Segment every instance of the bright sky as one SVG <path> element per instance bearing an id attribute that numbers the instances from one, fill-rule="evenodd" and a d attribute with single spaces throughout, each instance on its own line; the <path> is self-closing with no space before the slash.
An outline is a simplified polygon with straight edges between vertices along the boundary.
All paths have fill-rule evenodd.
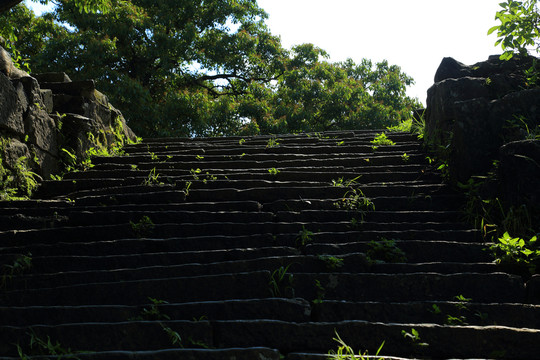
<path id="1" fill-rule="evenodd" d="M 487 30 L 498 23 L 494 18 L 501 0 L 319 0 L 258 0 L 258 4 L 270 15 L 267 23 L 273 34 L 279 35 L 285 48 L 304 43 L 312 43 L 328 52 L 331 57 L 330 61 L 342 61 L 350 57 L 357 63 L 366 58 L 376 62 L 386 59 L 389 63 L 400 66 L 404 72 L 415 79 L 416 84 L 407 90 L 409 95 L 417 98 L 425 105 L 427 89 L 433 84 L 433 77 L 443 57 L 450 56 L 461 62 L 469 65 L 487 59 L 489 55 L 501 53 L 500 48 L 494 48 L 495 35 L 487 36 Z M 36 9 L 39 4 L 25 0 Z"/>
<path id="2" fill-rule="evenodd" d="M 435 73 L 443 57 L 452 57 L 461 62 L 469 65 L 487 59 L 489 55 L 502 53 L 500 49 L 494 47 L 496 36 L 487 36 L 487 30 L 498 23 L 494 18 L 502 0 L 311 0 L 258 0 L 258 4 L 270 15 L 267 23 L 273 34 L 281 36 L 282 43 L 286 48 L 303 43 L 312 43 L 328 52 L 332 61 L 342 61 L 350 57 L 358 64 L 363 57 L 377 62 L 386 59 L 391 64 L 400 66 L 404 72 L 415 79 L 416 84 L 408 90 L 408 95 L 418 98 L 425 105 L 427 89 L 432 85 Z"/>

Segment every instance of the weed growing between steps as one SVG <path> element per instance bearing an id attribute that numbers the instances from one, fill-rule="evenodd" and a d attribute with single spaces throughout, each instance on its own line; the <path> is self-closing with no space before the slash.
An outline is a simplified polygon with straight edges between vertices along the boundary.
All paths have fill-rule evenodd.
<path id="1" fill-rule="evenodd" d="M 389 139 L 385 133 L 384 132 L 379 134 L 371 141 L 373 151 L 377 150 L 379 146 L 394 146 L 395 142 Z"/>
<path id="2" fill-rule="evenodd" d="M 14 259 L 12 264 L 6 264 L 2 265 L 1 269 L 0 280 L 0 289 L 5 289 L 15 276 L 24 274 L 29 272 L 32 268 L 32 253 L 28 253 L 25 255 L 21 254 Z"/>
<path id="3" fill-rule="evenodd" d="M 407 258 L 405 254 L 396 244 L 395 240 L 391 239 L 382 238 L 378 240 L 373 240 L 368 243 L 369 248 L 366 253 L 368 261 L 375 263 L 403 263 L 407 261 Z"/>
<path id="4" fill-rule="evenodd" d="M 83 351 L 74 351 L 70 348 L 66 348 L 57 341 L 52 341 L 50 337 L 46 335 L 46 339 L 37 335 L 33 330 L 26 335 L 29 337 L 28 342 L 28 346 L 23 346 L 19 343 L 15 344 L 18 354 L 20 360 L 27 360 L 33 358 L 33 356 L 43 356 L 58 359 L 80 359 L 75 355 L 78 354 L 87 353 Z"/>
<path id="5" fill-rule="evenodd" d="M 9 142 L 10 141 L 0 138 L 0 201 L 21 200 L 25 200 L 31 197 L 32 194 L 42 179 L 39 175 L 32 171 L 32 163 L 39 164 L 39 160 L 35 154 L 32 159 L 22 156 L 17 159 L 14 165 L 8 166 L 5 162 L 5 149 Z"/>
<path id="6" fill-rule="evenodd" d="M 131 221 L 130 222 L 131 228 L 134 235 L 138 238 L 143 238 L 151 236 L 155 227 L 155 225 L 151 219 L 147 216 L 145 214 L 139 221 L 135 223 Z"/>
<path id="7" fill-rule="evenodd" d="M 329 350 L 327 360 L 369 360 L 367 359 L 376 360 L 385 360 L 385 358 L 379 355 L 379 354 L 384 346 L 385 342 L 384 340 L 374 356 L 369 356 L 367 351 L 361 352 L 360 350 L 357 355 L 352 347 L 348 345 L 342 340 L 337 331 L 335 331 L 336 337 L 332 339 L 337 342 L 338 346 L 337 350 Z"/>
<path id="8" fill-rule="evenodd" d="M 268 285 L 272 297 L 281 297 L 283 296 L 293 298 L 294 296 L 294 290 L 293 286 L 294 276 L 293 274 L 288 272 L 289 268 L 292 265 L 290 264 L 286 266 L 282 266 L 271 273 Z"/>
<path id="9" fill-rule="evenodd" d="M 454 303 L 449 303 L 452 307 L 443 312 L 437 304 L 434 304 L 427 310 L 440 319 L 440 322 L 452 326 L 481 325 L 487 325 L 488 314 L 477 310 L 473 312 L 470 305 L 473 298 L 467 298 L 461 294 L 454 297 Z"/>
<path id="10" fill-rule="evenodd" d="M 540 222 L 539 214 L 532 214 L 526 205 L 516 206 L 507 206 L 498 198 L 483 195 L 483 189 L 495 180 L 495 174 L 491 173 L 486 177 L 471 178 L 466 184 L 458 184 L 459 188 L 464 192 L 467 199 L 464 209 L 465 219 L 476 227 L 480 229 L 487 244 L 486 249 L 492 253 L 495 261 L 508 271 L 516 273 L 526 277 L 538 273 L 540 262 L 540 245 L 537 241 L 538 230 L 536 225 Z"/>

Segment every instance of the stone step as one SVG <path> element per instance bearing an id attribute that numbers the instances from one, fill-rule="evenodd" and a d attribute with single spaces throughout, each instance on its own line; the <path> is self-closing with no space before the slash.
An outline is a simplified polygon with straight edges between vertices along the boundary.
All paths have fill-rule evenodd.
<path id="1" fill-rule="evenodd" d="M 465 272 L 478 273 L 492 273 L 498 271 L 497 265 L 493 263 L 453 263 L 449 262 L 411 263 L 387 263 L 382 261 L 373 263 L 376 259 L 371 259 L 363 253 L 347 254 L 337 257 L 333 257 L 321 255 L 313 256 L 297 255 L 263 256 L 256 258 L 235 258 L 222 262 L 205 261 L 200 263 L 178 261 L 174 254 L 153 254 L 126 256 L 79 257 L 69 257 L 33 258 L 32 264 L 34 275 L 19 276 L 5 285 L 8 289 L 45 288 L 81 284 L 88 282 L 115 282 L 157 278 L 184 277 L 192 274 L 205 275 L 218 275 L 224 273 L 239 273 L 263 270 L 274 271 L 281 268 L 287 268 L 289 273 L 303 272 L 368 273 L 397 274 L 429 272 L 448 274 Z"/>
<path id="2" fill-rule="evenodd" d="M 337 349 L 338 344 L 331 339 L 336 337 L 336 332 L 349 346 L 358 351 L 368 350 L 370 354 L 374 354 L 384 341 L 384 345 L 380 355 L 391 354 L 395 356 L 430 358 L 481 358 L 507 356 L 508 349 L 517 349 L 511 353 L 511 359 L 527 359 L 534 358 L 540 349 L 540 330 L 496 326 L 479 327 L 469 326 L 444 326 L 429 324 L 395 324 L 371 323 L 363 321 L 353 321 L 301 324 L 269 321 L 234 322 L 216 321 L 214 325 L 218 345 L 236 344 L 240 346 L 247 346 L 252 343 L 263 344 L 271 344 L 283 353 L 294 352 L 300 350 L 327 353 L 329 349 Z M 412 335 L 412 328 L 419 334 L 415 341 L 403 335 L 402 330 Z"/>
<path id="3" fill-rule="evenodd" d="M 5 306 L 14 306 L 101 305 L 115 304 L 134 305 L 147 303 L 149 297 L 160 299 L 170 302 L 182 302 L 263 298 L 271 296 L 268 285 L 270 271 L 258 271 L 247 273 L 223 274 L 208 276 L 198 276 L 158 279 L 151 279 L 105 283 L 88 283 L 79 285 L 63 286 L 53 288 L 18 290 L 4 291 L 1 303 Z"/>
<path id="4" fill-rule="evenodd" d="M 404 302 L 411 301 L 449 301 L 459 294 L 479 302 L 496 302 L 535 303 L 539 300 L 528 298 L 523 280 L 518 276 L 501 273 L 458 273 L 450 274 L 428 273 L 392 274 L 360 273 L 292 273 L 292 279 L 286 276 L 284 282 L 279 282 L 277 290 L 272 284 L 271 271 L 252 271 L 254 272 L 135 280 L 115 282 L 86 283 L 49 288 L 5 291 L 3 295 L 3 306 L 70 305 L 98 305 L 115 304 L 135 305 L 146 302 L 148 297 L 160 299 L 170 302 L 182 302 L 262 298 L 274 296 L 281 297 L 300 297 L 311 301 L 320 298 L 331 300 Z"/>
<path id="5" fill-rule="evenodd" d="M 463 215 L 458 212 L 402 211 L 383 211 L 371 212 L 359 215 L 357 211 L 339 210 L 304 210 L 300 212 L 288 211 L 269 212 L 259 211 L 246 212 L 242 211 L 188 211 L 160 210 L 147 211 L 135 210 L 131 211 L 121 210 L 111 210 L 108 206 L 89 210 L 80 210 L 74 209 L 52 215 L 31 216 L 20 214 L 13 216 L 0 215 L 0 229 L 5 230 L 16 229 L 51 228 L 63 226 L 77 226 L 105 224 L 119 224 L 138 221 L 145 216 L 151 214 L 151 218 L 154 223 L 194 223 L 217 222 L 242 222 L 246 223 L 261 222 L 349 222 L 353 219 L 359 221 L 351 223 L 349 227 L 360 227 L 361 217 L 364 222 L 373 223 L 379 222 L 386 223 L 394 222 L 399 223 L 414 222 L 437 223 L 449 222 L 454 223 L 459 223 Z"/>
<path id="6" fill-rule="evenodd" d="M 42 306 L 20 307 L 0 307 L 0 312 L 3 323 L 18 327 L 39 324 L 59 325 L 65 323 L 79 323 L 92 322 L 96 323 L 121 322 L 138 319 L 143 320 L 164 320 L 168 319 L 193 321 L 195 319 L 222 320 L 268 319 L 295 322 L 309 322 L 311 317 L 311 304 L 304 299 L 265 298 L 261 299 L 226 300 L 222 301 L 202 301 L 186 303 L 167 303 L 160 299 L 153 299 L 157 304 L 148 299 L 143 303 L 134 306 L 120 305 L 76 306 Z"/>
<path id="7" fill-rule="evenodd" d="M 323 322 L 335 322 L 353 320 L 364 320 L 372 322 L 397 323 L 412 323 L 419 322 L 443 325 L 508 326 L 519 328 L 539 329 L 540 325 L 540 306 L 511 303 L 479 303 L 470 298 L 465 301 L 456 301 L 460 294 L 456 294 L 456 298 L 452 301 L 418 302 L 353 302 L 329 300 L 322 301 L 312 307 L 312 321 Z"/>
<path id="8" fill-rule="evenodd" d="M 382 175 L 387 176 L 398 176 L 393 173 L 406 177 L 416 175 L 415 179 L 421 177 L 436 178 L 440 179 L 440 175 L 433 172 L 421 171 L 426 170 L 426 166 L 407 163 L 393 166 L 350 167 L 336 166 L 325 166 L 316 168 L 306 167 L 277 168 L 280 172 L 275 175 L 270 174 L 268 169 L 248 169 L 248 171 L 231 169 L 211 169 L 205 168 L 199 176 L 204 177 L 206 172 L 221 179 L 240 180 L 262 179 L 271 180 L 294 181 L 311 180 L 315 178 L 319 181 L 331 182 L 342 178 L 346 181 L 357 178 L 356 182 L 361 183 L 369 176 L 373 177 Z M 119 164 L 118 168 L 111 168 L 102 166 L 83 172 L 71 172 L 64 175 L 63 180 L 70 180 L 112 178 L 119 179 L 137 177 L 148 177 L 148 169 L 133 169 L 129 166 Z M 159 174 L 164 177 L 182 177 L 193 180 L 193 172 L 189 169 L 170 169 L 164 168 L 159 170 Z M 47 180 L 43 184 L 54 183 L 57 181 Z"/>
<path id="9" fill-rule="evenodd" d="M 110 158 L 123 162 L 120 158 L 139 159 L 146 159 L 142 161 L 167 162 L 171 161 L 176 162 L 196 160 L 201 163 L 208 161 L 228 161 L 241 159 L 246 160 L 267 160 L 320 159 L 331 159 L 349 156 L 379 156 L 383 154 L 401 154 L 416 155 L 423 154 L 421 145 L 416 142 L 399 143 L 393 146 L 380 146 L 375 150 L 370 142 L 363 142 L 351 143 L 338 146 L 331 144 L 307 145 L 308 146 L 285 145 L 267 149 L 263 146 L 255 146 L 234 144 L 226 146 L 203 148 L 197 148 L 169 145 L 165 147 L 140 148 L 138 151 L 128 150 L 126 155 L 110 157 L 108 156 L 92 158 L 96 165 L 108 162 Z M 141 162 L 141 160 L 135 160 L 129 163 Z"/>
<path id="10" fill-rule="evenodd" d="M 83 349 L 92 343 L 98 352 L 120 350 L 113 344 L 120 344 L 123 351 L 140 351 L 143 343 L 146 351 L 174 348 L 165 329 L 176 332 L 183 340 L 183 346 L 194 346 L 217 347 L 221 349 L 261 347 L 273 348 L 284 354 L 302 351 L 325 353 L 332 349 L 336 349 L 338 345 L 333 339 L 337 336 L 353 348 L 373 354 L 385 342 L 380 354 L 390 353 L 396 356 L 440 358 L 473 358 L 500 357 L 508 349 L 512 349 L 512 359 L 534 359 L 540 348 L 540 330 L 495 326 L 478 327 L 472 326 L 447 326 L 413 323 L 395 324 L 372 323 L 364 321 L 351 321 L 320 323 L 296 323 L 273 320 L 246 320 L 242 321 L 217 321 L 210 323 L 206 321 L 191 322 L 181 321 L 135 322 L 100 324 L 92 323 L 51 326 L 32 326 L 36 338 L 47 337 L 73 350 Z M 25 334 L 27 328 L 1 327 L 0 331 L 7 344 L 0 348 L 0 355 L 16 355 L 16 348 L 12 344 L 25 338 L 29 343 L 29 336 Z M 418 335 L 414 337 L 403 336 L 403 332 L 412 334 L 413 328 Z"/>
<path id="11" fill-rule="evenodd" d="M 204 169 L 256 169 L 289 168 L 331 166 L 356 167 L 387 166 L 393 165 L 395 166 L 404 164 L 405 162 L 413 164 L 426 164 L 425 154 L 411 154 L 406 162 L 402 156 L 404 152 L 384 152 L 380 151 L 375 153 L 364 153 L 338 157 L 334 159 L 314 159 L 310 157 L 306 157 L 306 159 L 282 160 L 278 158 L 275 160 L 258 160 L 230 159 L 230 161 L 217 160 L 204 162 L 194 159 L 190 161 L 175 160 L 175 158 L 165 159 L 152 161 L 152 156 L 134 156 L 94 158 L 98 169 L 118 167 L 119 164 L 135 165 L 141 169 L 150 169 L 154 168 L 158 171 L 161 169 L 183 169 L 187 170 L 201 168 L 204 163 Z M 114 164 L 112 167 L 108 164 Z"/>
<path id="12" fill-rule="evenodd" d="M 479 231 L 472 229 L 466 224 L 454 223 L 371 223 L 365 222 L 351 230 L 351 222 L 330 222 L 326 223 L 308 222 L 303 223 L 267 222 L 240 223 L 230 222 L 166 224 L 144 225 L 138 226 L 141 221 L 132 224 L 98 225 L 75 227 L 66 227 L 0 232 L 0 240 L 4 246 L 19 246 L 33 243 L 48 244 L 55 242 L 69 241 L 86 242 L 99 237 L 102 241 L 130 238 L 167 238 L 176 237 L 179 233 L 186 237 L 218 235 L 231 235 L 238 236 L 254 234 L 295 234 L 298 239 L 303 232 L 307 237 L 303 240 L 304 244 L 317 241 L 308 232 L 351 232 L 356 235 L 358 240 L 378 238 L 397 239 L 420 239 L 447 240 L 459 238 L 465 242 L 473 242 L 479 235 Z"/>
<path id="13" fill-rule="evenodd" d="M 295 255 L 299 253 L 295 243 L 299 234 L 282 234 L 278 236 L 270 234 L 255 234 L 243 236 L 201 236 L 181 238 L 157 239 L 122 239 L 106 241 L 76 242 L 56 242 L 49 244 L 33 244 L 22 246 L 0 248 L 1 260 L 6 264 L 12 263 L 17 256 L 31 254 L 33 258 L 52 256 L 49 255 L 73 257 L 81 256 L 126 255 L 137 255 L 163 253 L 172 254 L 179 263 L 196 262 L 218 262 L 243 257 L 247 259 L 264 256 Z M 494 261 L 492 256 L 486 249 L 489 244 L 429 240 L 393 240 L 394 244 L 389 250 L 401 251 L 409 263 L 442 262 L 474 262 L 485 263 Z M 330 255 L 341 256 L 352 253 L 367 253 L 380 238 L 376 236 L 370 240 L 362 236 L 362 240 L 358 240 L 358 233 L 349 232 L 347 233 L 313 233 L 313 242 L 306 244 L 301 251 L 309 255 Z"/>
<path id="14" fill-rule="evenodd" d="M 161 174 L 155 179 L 150 181 L 148 173 L 138 177 L 116 178 L 96 178 L 69 180 L 48 181 L 41 184 L 39 192 L 41 196 L 49 198 L 68 193 L 91 192 L 97 189 L 127 187 L 138 188 L 142 186 L 151 187 L 151 185 L 169 185 L 174 184 L 184 187 L 188 182 L 191 189 L 235 188 L 240 189 L 263 187 L 299 187 L 332 186 L 332 181 L 340 181 L 336 178 L 327 182 L 317 178 L 317 173 L 308 178 L 291 180 L 278 175 L 274 176 L 268 173 L 263 178 L 238 180 L 219 178 L 214 175 L 208 174 L 179 176 L 165 176 Z M 385 184 L 408 183 L 412 185 L 418 185 L 441 184 L 438 178 L 429 179 L 425 177 L 420 179 L 417 173 L 376 173 L 365 175 L 363 184 L 357 184 L 354 188 L 361 188 L 368 185 L 380 183 Z M 344 186 L 333 186 L 339 188 L 350 189 Z M 315 178 L 319 181 L 311 181 Z"/>

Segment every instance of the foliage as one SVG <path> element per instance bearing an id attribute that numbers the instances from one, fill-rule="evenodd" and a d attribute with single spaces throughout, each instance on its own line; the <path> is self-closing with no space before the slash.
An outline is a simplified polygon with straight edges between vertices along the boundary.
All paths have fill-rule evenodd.
<path id="1" fill-rule="evenodd" d="M 327 269 L 332 271 L 336 270 L 340 268 L 344 265 L 344 259 L 339 257 L 338 257 L 325 254 L 321 255 L 318 255 L 318 259 L 324 262 L 325 266 Z"/>
<path id="2" fill-rule="evenodd" d="M 28 199 L 37 188 L 39 183 L 40 176 L 30 170 L 31 166 L 29 160 L 25 155 L 18 158 L 14 166 L 10 167 L 4 166 L 2 157 L 0 154 L 0 200 L 4 201 L 15 200 L 21 200 Z M 3 143 L 0 152 L 3 152 Z"/>
<path id="3" fill-rule="evenodd" d="M 399 263 L 406 262 L 407 260 L 406 254 L 397 246 L 395 240 L 391 239 L 382 238 L 378 241 L 373 240 L 368 243 L 369 250 L 366 253 L 367 257 L 372 261 L 384 262 L 391 263 Z"/>
<path id="4" fill-rule="evenodd" d="M 202 136 L 268 134 L 292 132 L 371 128 L 399 125 L 400 121 L 410 118 L 411 110 L 420 106 L 417 100 L 406 97 L 405 90 L 414 81 L 397 66 L 384 61 L 376 64 L 364 58 L 358 65 L 350 59 L 337 63 L 327 62 L 328 54 L 312 44 L 297 45 L 290 50 L 283 49 L 279 38 L 271 34 L 265 23 L 267 15 L 253 0 L 190 0 L 174 4 L 169 1 L 119 0 L 79 0 L 78 2 L 60 1 L 52 13 L 36 17 L 21 4 L 1 16 L 15 36 L 5 37 L 6 29 L 0 30 L 9 43 L 12 54 L 17 50 L 22 60 L 35 72 L 66 71 L 73 80 L 93 78 L 96 84 L 125 115 L 131 128 L 140 136 Z M 92 12 L 94 8 L 77 5 L 85 1 L 90 4 L 102 3 L 104 7 Z"/>
<path id="5" fill-rule="evenodd" d="M 527 47 L 533 47 L 538 54 L 540 47 L 540 14 L 537 0 L 527 0 L 521 1 L 507 0 L 499 5 L 503 8 L 496 13 L 495 19 L 500 21 L 500 25 L 496 25 L 489 29 L 488 35 L 497 32 L 498 39 L 495 44 L 495 46 L 501 45 L 504 52 L 501 56 L 501 59 L 506 60 L 511 59 L 516 52 L 523 56 L 528 54 Z"/>
<path id="6" fill-rule="evenodd" d="M 306 229 L 304 225 L 302 225 L 302 230 L 300 230 L 296 239 L 296 247 L 298 248 L 303 247 L 312 242 L 313 241 L 312 237 L 314 234 L 313 232 L 307 229 Z"/>
<path id="7" fill-rule="evenodd" d="M 497 263 L 502 264 L 515 264 L 525 266 L 530 272 L 532 274 L 536 273 L 537 266 L 540 262 L 540 249 L 536 242 L 538 237 L 534 236 L 528 240 L 522 238 L 510 236 L 508 232 L 505 232 L 495 243 L 490 246 L 490 250 L 494 253 Z"/>
<path id="8" fill-rule="evenodd" d="M 32 254 L 28 253 L 27 255 L 20 255 L 15 258 L 12 264 L 6 264 L 2 265 L 1 269 L 0 278 L 0 289 L 7 286 L 8 282 L 12 280 L 14 276 L 23 274 L 31 270 L 32 266 Z"/>
<path id="9" fill-rule="evenodd" d="M 138 222 L 134 223 L 135 222 L 130 221 L 131 228 L 134 234 L 139 238 L 147 237 L 151 235 L 155 227 L 155 225 L 151 219 L 148 216 L 144 215 Z"/>
<path id="10" fill-rule="evenodd" d="M 282 266 L 272 272 L 268 285 L 271 293 L 273 297 L 279 297 L 286 294 L 290 293 L 294 295 L 294 288 L 292 287 L 294 278 L 293 274 L 288 272 L 288 270 L 291 264 L 285 266 L 287 267 Z"/>
<path id="11" fill-rule="evenodd" d="M 422 341 L 419 333 L 417 329 L 411 328 L 410 332 L 405 331 L 407 330 L 402 330 L 402 334 L 405 338 L 410 340 L 413 344 L 415 346 L 421 347 L 425 347 L 429 346 L 429 344 Z"/>
<path id="12" fill-rule="evenodd" d="M 71 350 L 71 348 L 65 348 L 57 341 L 53 342 L 49 336 L 46 337 L 46 339 L 39 337 L 32 329 L 31 332 L 26 334 L 30 337 L 29 344 L 31 353 L 48 356 L 54 357 L 56 359 L 79 359 L 79 357 L 75 356 L 76 352 Z M 17 349 L 20 359 L 30 359 L 31 357 L 24 353 L 23 347 L 19 344 L 16 344 Z"/>
<path id="13" fill-rule="evenodd" d="M 332 339 L 338 343 L 338 350 L 329 350 L 327 359 L 330 360 L 356 360 L 354 359 L 363 360 L 371 359 L 378 360 L 384 360 L 384 357 L 379 357 L 379 353 L 380 353 L 386 341 L 383 341 L 379 348 L 374 356 L 368 356 L 368 352 L 366 350 L 363 354 L 360 350 L 357 356 L 352 348 L 344 342 L 335 330 L 336 337 Z"/>
<path id="14" fill-rule="evenodd" d="M 389 139 L 384 132 L 375 136 L 375 138 L 371 141 L 373 150 L 377 150 L 379 146 L 386 145 L 392 146 L 395 145 L 395 142 Z"/>

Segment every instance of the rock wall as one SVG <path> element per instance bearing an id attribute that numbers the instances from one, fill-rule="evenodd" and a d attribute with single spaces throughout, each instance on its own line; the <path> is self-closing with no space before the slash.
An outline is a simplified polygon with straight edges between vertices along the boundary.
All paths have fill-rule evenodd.
<path id="1" fill-rule="evenodd" d="M 472 176 L 481 176 L 498 169 L 500 182 L 497 189 L 507 201 L 513 204 L 540 204 L 540 99 L 540 88 L 532 77 L 532 69 L 536 68 L 536 75 L 540 70 L 540 66 L 535 57 L 514 58 L 509 61 L 501 61 L 498 56 L 492 56 L 486 61 L 469 66 L 463 64 L 451 58 L 444 58 L 435 75 L 435 84 L 428 90 L 427 105 L 425 114 L 426 126 L 425 140 L 447 162 L 451 181 L 465 183 Z"/>
<path id="2" fill-rule="evenodd" d="M 127 125 L 123 115 L 109 103 L 107 97 L 97 90 L 93 81 L 71 81 L 65 73 L 55 73 L 30 75 L 14 67 L 8 53 L 0 46 L 0 128 L 2 165 L 8 169 L 13 170 L 20 165 L 21 158 L 27 160 L 26 166 L 43 178 L 48 178 L 62 170 L 62 157 L 67 153 L 61 149 L 67 150 L 79 159 L 84 159 L 91 147 L 111 148 L 124 141 L 136 141 L 136 136 Z"/>

